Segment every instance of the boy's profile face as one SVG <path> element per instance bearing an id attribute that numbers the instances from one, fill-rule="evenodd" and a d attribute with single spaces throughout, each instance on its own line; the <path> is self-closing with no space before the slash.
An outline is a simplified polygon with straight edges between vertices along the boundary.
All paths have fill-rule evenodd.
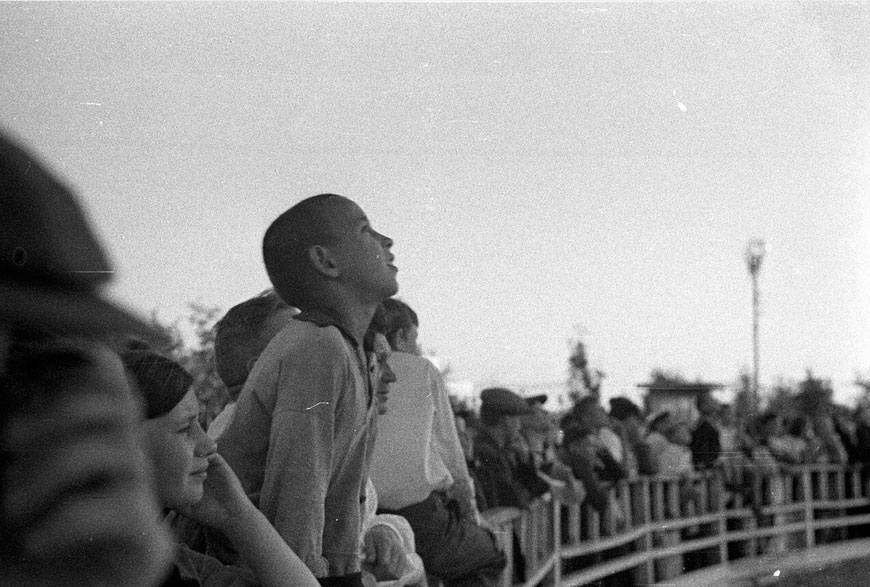
<path id="1" fill-rule="evenodd" d="M 375 231 L 362 209 L 350 200 L 337 196 L 333 205 L 333 214 L 332 229 L 334 241 L 329 248 L 334 254 L 340 269 L 340 280 L 349 285 L 364 299 L 369 302 L 377 303 L 395 294 L 399 290 L 396 276 L 398 269 L 393 263 L 394 257 L 390 250 L 393 242 L 390 238 Z"/>

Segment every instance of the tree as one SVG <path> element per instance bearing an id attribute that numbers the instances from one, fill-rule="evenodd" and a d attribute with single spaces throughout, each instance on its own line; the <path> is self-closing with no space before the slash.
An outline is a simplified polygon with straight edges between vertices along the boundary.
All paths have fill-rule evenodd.
<path id="1" fill-rule="evenodd" d="M 753 404 L 752 377 L 748 370 L 743 368 L 738 376 L 737 389 L 733 402 L 733 409 L 736 421 L 742 424 L 748 422 L 757 413 Z"/>
<path id="2" fill-rule="evenodd" d="M 829 379 L 823 379 L 815 377 L 810 369 L 807 369 L 805 379 L 798 384 L 798 391 L 795 397 L 795 403 L 798 412 L 809 417 L 814 417 L 820 415 L 830 415 L 833 411 L 833 389 Z"/>
<path id="3" fill-rule="evenodd" d="M 152 325 L 164 333 L 166 340 L 154 346 L 154 350 L 175 360 L 193 376 L 194 381 L 192 387 L 203 408 L 202 419 L 207 425 L 228 401 L 228 392 L 216 372 L 214 349 L 215 335 L 214 326 L 221 314 L 221 310 L 217 307 L 197 302 L 188 303 L 189 313 L 184 317 L 175 319 L 172 323 L 163 324 L 152 311 L 151 320 Z M 181 324 L 186 324 L 192 331 L 192 335 L 188 341 L 182 331 Z"/>
<path id="4" fill-rule="evenodd" d="M 854 384 L 861 389 L 860 395 L 857 402 L 858 406 L 863 406 L 870 405 L 870 373 L 866 374 L 862 374 L 856 371 Z"/>
<path id="5" fill-rule="evenodd" d="M 575 402 L 584 397 L 589 396 L 600 397 L 600 390 L 602 382 L 606 375 L 603 371 L 596 369 L 590 371 L 585 343 L 581 340 L 577 340 L 573 345 L 573 349 L 569 359 L 568 396 Z"/>
<path id="6" fill-rule="evenodd" d="M 780 377 L 776 381 L 771 388 L 767 398 L 766 411 L 788 417 L 790 417 L 796 414 L 799 410 L 796 398 L 797 392 L 795 389 L 794 384 Z"/>

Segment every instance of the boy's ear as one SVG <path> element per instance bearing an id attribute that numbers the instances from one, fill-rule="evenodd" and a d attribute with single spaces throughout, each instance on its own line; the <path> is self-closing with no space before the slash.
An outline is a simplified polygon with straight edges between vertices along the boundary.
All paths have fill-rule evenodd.
<path id="1" fill-rule="evenodd" d="M 339 276 L 339 269 L 336 261 L 329 249 L 321 245 L 314 245 L 308 249 L 308 256 L 311 263 L 315 270 L 327 277 L 335 278 Z"/>

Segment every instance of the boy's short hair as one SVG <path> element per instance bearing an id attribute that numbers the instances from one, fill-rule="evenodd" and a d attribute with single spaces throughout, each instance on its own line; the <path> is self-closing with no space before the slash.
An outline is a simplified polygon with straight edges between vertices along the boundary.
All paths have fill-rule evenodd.
<path id="1" fill-rule="evenodd" d="M 316 303 L 320 281 L 320 277 L 310 263 L 308 252 L 312 246 L 332 244 L 336 237 L 333 221 L 335 204 L 339 201 L 348 201 L 343 196 L 327 193 L 310 197 L 299 202 L 280 215 L 267 229 L 263 242 L 263 257 L 268 276 L 278 294 L 289 304 L 301 309 L 307 309 Z"/>
<path id="2" fill-rule="evenodd" d="M 610 415 L 617 420 L 622 421 L 633 416 L 642 420 L 642 413 L 639 407 L 629 399 L 624 397 L 616 397 L 609 400 L 610 406 Z"/>
<path id="3" fill-rule="evenodd" d="M 419 325 L 417 314 L 404 302 L 395 298 L 388 298 L 382 302 L 384 314 L 385 335 L 391 347 L 396 348 L 396 338 L 401 330 L 407 332 L 412 327 L 418 327 Z"/>
<path id="4" fill-rule="evenodd" d="M 238 394 L 256 360 L 271 340 L 264 340 L 262 333 L 268 320 L 278 312 L 292 308 L 273 290 L 268 290 L 233 307 L 215 324 L 215 365 L 219 376 L 230 392 L 231 398 L 236 399 Z"/>

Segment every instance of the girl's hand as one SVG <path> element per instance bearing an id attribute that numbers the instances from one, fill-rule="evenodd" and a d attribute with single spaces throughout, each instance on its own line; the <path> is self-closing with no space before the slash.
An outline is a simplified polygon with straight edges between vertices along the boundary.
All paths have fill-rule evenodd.
<path id="1" fill-rule="evenodd" d="M 209 457 L 209 466 L 204 484 L 204 491 L 203 498 L 196 504 L 179 512 L 200 523 L 220 529 L 225 529 L 242 518 L 249 509 L 255 507 L 246 495 L 237 477 L 225 460 L 219 454 L 215 453 Z"/>

